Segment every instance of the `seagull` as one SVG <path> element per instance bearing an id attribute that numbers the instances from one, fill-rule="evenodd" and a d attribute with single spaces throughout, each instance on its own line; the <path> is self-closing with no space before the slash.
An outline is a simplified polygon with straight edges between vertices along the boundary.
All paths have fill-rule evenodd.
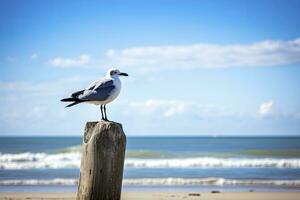
<path id="1" fill-rule="evenodd" d="M 119 78 L 119 76 L 128 76 L 128 74 L 126 73 L 120 72 L 118 69 L 114 68 L 110 68 L 107 72 L 106 77 L 103 78 L 92 83 L 85 89 L 75 92 L 71 94 L 71 97 L 67 98 L 61 99 L 62 102 L 73 102 L 65 107 L 70 107 L 83 102 L 88 103 L 90 103 L 96 105 L 100 105 L 102 120 L 106 121 L 110 121 L 107 118 L 106 109 L 106 105 L 116 99 L 120 93 L 121 89 L 121 82 Z"/>

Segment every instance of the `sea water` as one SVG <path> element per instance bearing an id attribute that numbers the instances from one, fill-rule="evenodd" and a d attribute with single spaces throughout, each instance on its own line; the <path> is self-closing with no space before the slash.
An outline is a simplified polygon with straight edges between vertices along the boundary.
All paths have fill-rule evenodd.
<path id="1" fill-rule="evenodd" d="M 300 137 L 128 137 L 123 184 L 123 189 L 131 191 L 204 191 L 217 190 L 224 191 L 281 191 L 300 190 Z M 0 191 L 76 191 L 79 174 L 82 138 L 78 137 L 0 137 Z"/>

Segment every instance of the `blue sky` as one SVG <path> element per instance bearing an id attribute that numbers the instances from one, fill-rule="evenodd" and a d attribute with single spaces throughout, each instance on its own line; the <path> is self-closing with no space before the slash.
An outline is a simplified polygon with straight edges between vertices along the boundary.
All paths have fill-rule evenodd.
<path id="1" fill-rule="evenodd" d="M 107 69 L 114 66 L 127 73 L 131 76 L 123 79 L 123 90 L 117 101 L 107 106 L 109 119 L 122 123 L 128 135 L 300 135 L 300 67 L 300 1 L 292 1 L 146 1 L 13 1 L 0 1 L 0 93 L 0 135 L 81 135 L 86 121 L 100 120 L 100 109 L 91 105 L 80 105 L 67 109 L 59 100 L 72 92 L 85 87 L 92 81 L 105 75 Z"/>

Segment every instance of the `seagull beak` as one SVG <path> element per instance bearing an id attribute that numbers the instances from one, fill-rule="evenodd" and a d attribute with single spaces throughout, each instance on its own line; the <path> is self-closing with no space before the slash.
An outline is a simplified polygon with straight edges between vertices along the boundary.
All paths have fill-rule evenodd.
<path id="1" fill-rule="evenodd" d="M 123 73 L 123 72 L 118 75 L 123 76 L 128 76 L 128 74 L 127 73 Z"/>

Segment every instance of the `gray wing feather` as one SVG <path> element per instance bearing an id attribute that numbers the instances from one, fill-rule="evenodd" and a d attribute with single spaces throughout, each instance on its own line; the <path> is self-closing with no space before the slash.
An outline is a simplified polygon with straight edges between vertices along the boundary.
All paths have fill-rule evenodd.
<path id="1" fill-rule="evenodd" d="M 104 87 L 108 87 L 113 85 L 113 80 L 109 79 L 102 79 L 97 81 L 96 81 L 89 85 L 89 87 L 85 90 L 93 90 L 99 87 L 104 88 Z"/>
<path id="2" fill-rule="evenodd" d="M 113 80 L 109 79 L 102 79 L 104 80 L 100 80 L 93 83 L 85 90 L 83 94 L 79 96 L 79 99 L 83 100 L 92 101 L 103 101 L 107 99 L 115 88 L 115 87 L 113 84 Z"/>

